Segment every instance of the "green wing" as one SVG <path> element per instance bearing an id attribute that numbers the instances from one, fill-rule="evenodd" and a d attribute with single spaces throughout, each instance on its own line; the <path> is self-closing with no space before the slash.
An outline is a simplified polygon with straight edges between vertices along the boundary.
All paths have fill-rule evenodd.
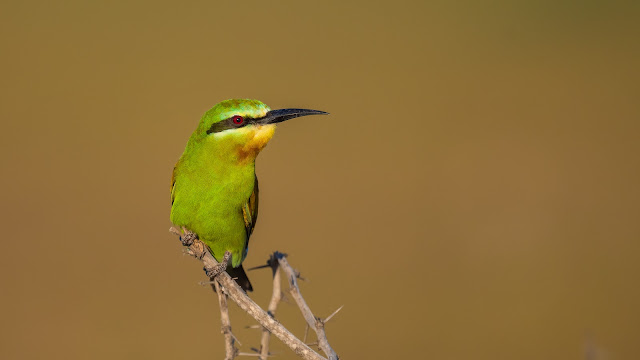
<path id="1" fill-rule="evenodd" d="M 176 180 L 176 171 L 177 165 L 175 165 L 172 174 L 170 189 L 171 199 L 171 204 L 173 205 L 175 197 L 174 193 L 174 189 Z"/>
<path id="2" fill-rule="evenodd" d="M 258 180 L 256 175 L 255 179 L 253 192 L 243 207 L 242 210 L 245 226 L 247 237 L 247 245 L 248 247 L 248 242 L 257 221 L 258 213 L 258 203 L 259 193 Z"/>

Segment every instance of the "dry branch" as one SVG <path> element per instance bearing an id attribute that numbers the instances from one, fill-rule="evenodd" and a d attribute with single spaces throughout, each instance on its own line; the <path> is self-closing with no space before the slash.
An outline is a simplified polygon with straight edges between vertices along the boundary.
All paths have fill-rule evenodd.
<path id="1" fill-rule="evenodd" d="M 221 313 L 222 333 L 224 334 L 225 342 L 225 354 L 226 352 L 225 360 L 233 360 L 238 354 L 238 350 L 235 346 L 235 338 L 232 333 L 232 330 L 228 310 L 227 299 L 227 295 L 223 293 L 218 282 L 214 281 L 213 287 L 214 285 L 218 297 L 220 308 Z"/>
<path id="2" fill-rule="evenodd" d="M 277 309 L 278 304 L 282 298 L 280 268 L 278 265 L 278 262 L 274 255 L 269 260 L 268 265 L 272 268 L 273 272 L 273 286 L 272 295 L 267 311 L 271 317 L 275 318 L 275 314 Z M 271 333 L 270 334 L 269 330 L 263 327 L 262 330 L 260 354 L 260 360 L 266 360 L 269 355 L 269 341 Z"/>
<path id="3" fill-rule="evenodd" d="M 324 328 L 325 321 L 313 315 L 312 311 L 306 303 L 300 292 L 297 282 L 298 275 L 292 267 L 288 263 L 284 254 L 277 253 L 273 255 L 278 258 L 278 262 L 288 278 L 290 287 L 289 291 L 300 309 L 302 314 L 310 328 L 315 330 L 317 337 L 319 346 L 330 360 L 337 360 L 338 356 L 329 344 Z"/>
<path id="4" fill-rule="evenodd" d="M 222 307 L 221 295 L 225 294 L 269 332 L 273 334 L 298 355 L 302 358 L 308 360 L 327 360 L 299 339 L 256 304 L 224 270 L 228 257 L 225 253 L 225 259 L 219 264 L 215 259 L 206 245 L 198 239 L 195 234 L 186 229 L 181 232 L 175 228 L 170 228 L 171 232 L 179 236 L 182 243 L 187 249 L 188 253 L 203 262 L 206 275 L 212 275 L 212 279 L 219 284 L 219 301 Z M 278 253 L 273 255 L 278 257 L 278 262 L 290 279 L 291 292 L 299 306 L 308 323 L 316 330 L 321 348 L 327 355 L 329 360 L 338 360 L 337 356 L 329 345 L 324 332 L 324 322 L 313 315 L 301 295 L 295 277 L 295 273 L 286 260 L 284 254 Z M 227 312 L 227 319 L 223 320 L 223 332 L 225 336 L 225 342 L 227 353 L 227 359 L 233 359 L 233 357 L 245 353 L 238 353 L 234 346 L 230 325 Z M 223 300 L 226 306 L 226 295 Z M 227 340 L 228 335 L 232 340 Z M 277 301 L 272 298 L 276 305 Z M 228 344 L 231 344 L 231 351 Z"/>

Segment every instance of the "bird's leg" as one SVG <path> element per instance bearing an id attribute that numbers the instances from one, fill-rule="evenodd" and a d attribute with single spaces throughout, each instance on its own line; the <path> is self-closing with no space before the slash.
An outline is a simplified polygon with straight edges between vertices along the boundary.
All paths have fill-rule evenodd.
<path id="1" fill-rule="evenodd" d="M 188 247 L 194 244 L 194 241 L 199 238 L 198 237 L 197 235 L 186 228 L 182 226 L 182 231 L 178 230 L 176 227 L 172 227 L 168 230 L 172 233 L 178 236 L 180 241 L 182 245 Z"/>
<path id="2" fill-rule="evenodd" d="M 215 278 L 216 276 L 225 271 L 232 256 L 230 252 L 226 251 L 224 256 L 222 260 L 216 265 L 212 267 L 205 267 L 204 270 L 207 276 L 211 279 Z"/>
<path id="3" fill-rule="evenodd" d="M 180 236 L 180 240 L 183 246 L 191 246 L 194 242 L 194 240 L 198 238 L 196 234 L 190 231 L 185 228 L 183 228 L 183 235 Z"/>

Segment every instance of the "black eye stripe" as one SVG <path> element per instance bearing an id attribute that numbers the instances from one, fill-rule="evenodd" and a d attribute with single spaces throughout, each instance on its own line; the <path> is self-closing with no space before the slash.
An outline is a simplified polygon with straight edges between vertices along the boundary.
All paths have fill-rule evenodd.
<path id="1" fill-rule="evenodd" d="M 250 124 L 255 124 L 259 119 L 250 118 L 246 117 L 243 117 L 239 115 L 235 115 L 223 120 L 212 124 L 210 128 L 206 132 L 207 134 L 216 133 L 226 130 L 240 128 L 246 126 Z M 240 117 L 243 121 L 240 123 L 235 123 L 234 120 L 236 117 Z"/>

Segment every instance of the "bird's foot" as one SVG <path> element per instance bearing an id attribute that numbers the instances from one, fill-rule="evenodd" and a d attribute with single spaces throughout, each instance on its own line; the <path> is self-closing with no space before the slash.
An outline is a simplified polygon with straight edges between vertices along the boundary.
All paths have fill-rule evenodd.
<path id="1" fill-rule="evenodd" d="M 180 241 L 182 245 L 188 247 L 194 244 L 194 241 L 199 238 L 196 234 L 184 227 L 182 227 L 182 231 L 179 230 L 175 227 L 171 227 L 169 231 L 174 234 L 178 236 Z"/>
<path id="2" fill-rule="evenodd" d="M 183 234 L 184 235 L 180 236 L 180 240 L 183 246 L 191 246 L 194 242 L 195 239 L 197 239 L 197 235 L 194 233 L 190 231 L 185 229 Z"/>
<path id="3" fill-rule="evenodd" d="M 215 278 L 217 276 L 221 273 L 225 271 L 232 256 L 230 252 L 226 251 L 224 256 L 221 262 L 214 266 L 209 268 L 205 266 L 204 270 L 207 276 L 211 279 Z"/>

